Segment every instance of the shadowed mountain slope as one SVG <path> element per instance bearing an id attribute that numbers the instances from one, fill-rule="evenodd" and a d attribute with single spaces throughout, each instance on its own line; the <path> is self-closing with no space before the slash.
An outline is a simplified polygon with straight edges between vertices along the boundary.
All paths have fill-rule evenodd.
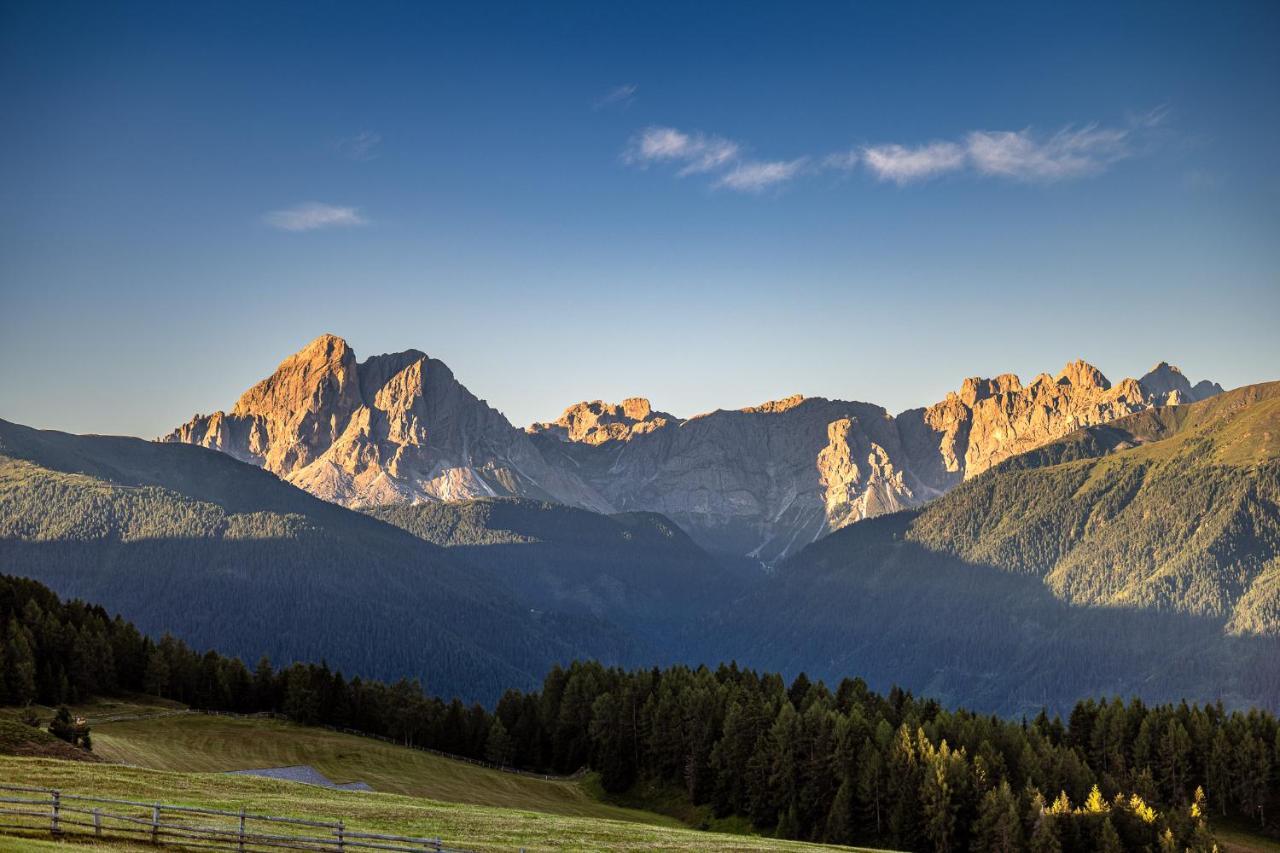
<path id="1" fill-rule="evenodd" d="M 495 570 L 516 596 L 537 608 L 592 617 L 610 622 L 643 641 L 657 660 L 683 660 L 687 651 L 686 635 L 703 614 L 763 577 L 757 570 L 745 570 L 741 563 L 725 563 L 708 555 L 671 521 L 653 513 L 630 513 L 608 516 L 546 502 L 492 498 L 463 502 L 392 506 L 369 511 L 374 516 L 447 548 L 452 556 Z"/>
<path id="2" fill-rule="evenodd" d="M 445 551 L 392 526 L 313 497 L 262 470 L 217 453 L 186 445 L 40 431 L 0 421 L 0 564 L 4 571 L 39 579 L 63 595 L 81 596 L 119 611 L 150 633 L 169 631 L 198 646 L 213 646 L 251 661 L 266 653 L 278 662 L 325 659 L 349 673 L 391 678 L 416 675 L 441 694 L 490 699 L 512 685 L 529 685 L 550 664 L 586 653 L 618 661 L 628 655 L 629 641 L 595 619 L 528 612 L 488 569 L 458 562 Z"/>

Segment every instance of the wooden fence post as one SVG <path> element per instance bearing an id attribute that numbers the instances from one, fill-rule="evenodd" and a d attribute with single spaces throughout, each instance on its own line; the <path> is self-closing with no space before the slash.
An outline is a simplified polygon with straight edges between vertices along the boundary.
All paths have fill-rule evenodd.
<path id="1" fill-rule="evenodd" d="M 59 823 L 60 803 L 60 791 L 55 790 L 51 792 L 52 803 L 51 812 L 51 834 L 58 834 L 60 831 Z"/>
<path id="2" fill-rule="evenodd" d="M 245 807 L 241 808 L 239 818 L 239 828 L 238 847 L 239 851 L 245 851 L 245 838 L 246 820 Z"/>
<path id="3" fill-rule="evenodd" d="M 94 830 L 95 836 L 101 836 L 102 832 L 102 826 L 101 821 L 102 817 L 101 808 L 95 808 L 93 813 L 94 825 Z"/>
<path id="4" fill-rule="evenodd" d="M 337 847 L 340 852 L 345 850 L 345 836 L 344 838 L 345 826 L 344 821 L 339 820 L 335 831 L 337 836 Z"/>
<path id="5" fill-rule="evenodd" d="M 158 844 L 160 819 L 160 804 L 156 803 L 153 808 L 152 833 L 152 844 Z"/>

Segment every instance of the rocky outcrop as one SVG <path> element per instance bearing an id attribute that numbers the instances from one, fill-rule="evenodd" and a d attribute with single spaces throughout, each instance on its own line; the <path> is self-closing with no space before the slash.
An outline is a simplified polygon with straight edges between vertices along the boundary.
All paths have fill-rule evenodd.
<path id="1" fill-rule="evenodd" d="M 260 466 L 322 498 L 350 506 L 515 495 L 540 498 L 602 511 L 612 508 L 574 473 L 549 465 L 527 435 L 459 383 L 445 364 L 415 350 L 359 361 L 343 339 L 326 334 L 280 364 L 276 371 L 244 394 L 229 413 L 200 414 L 162 439 L 214 448 Z"/>
<path id="2" fill-rule="evenodd" d="M 529 433 L 553 436 L 563 441 L 580 442 L 591 445 L 598 445 L 613 441 L 627 441 L 634 435 L 646 433 L 680 421 L 666 412 L 655 412 L 646 398 L 637 397 L 624 399 L 621 404 L 611 404 L 600 401 L 582 402 L 568 407 L 556 421 L 535 424 L 528 428 Z"/>
<path id="3" fill-rule="evenodd" d="M 972 477 L 1006 459 L 1056 439 L 1076 429 L 1110 421 L 1153 404 L 1135 380 L 1126 379 L 1114 387 L 1098 369 L 1080 360 L 1067 365 L 1055 378 L 1042 373 L 1024 388 L 1016 376 L 1004 375 L 995 380 L 967 379 L 959 392 L 930 408 L 905 412 L 898 417 L 904 420 L 923 419 L 925 433 L 934 435 L 950 476 L 936 485 L 944 489 L 963 478 Z"/>

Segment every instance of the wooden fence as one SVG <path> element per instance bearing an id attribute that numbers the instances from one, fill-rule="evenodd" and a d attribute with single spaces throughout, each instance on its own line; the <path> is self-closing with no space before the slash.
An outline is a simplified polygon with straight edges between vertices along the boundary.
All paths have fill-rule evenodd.
<path id="1" fill-rule="evenodd" d="M 0 829 L 58 836 L 86 836 L 177 847 L 237 851 L 295 850 L 361 853 L 370 850 L 404 853 L 463 853 L 455 849 L 444 847 L 440 838 L 421 838 L 360 832 L 347 829 L 343 821 L 328 822 L 155 803 L 147 803 L 64 793 L 53 789 L 0 785 Z"/>

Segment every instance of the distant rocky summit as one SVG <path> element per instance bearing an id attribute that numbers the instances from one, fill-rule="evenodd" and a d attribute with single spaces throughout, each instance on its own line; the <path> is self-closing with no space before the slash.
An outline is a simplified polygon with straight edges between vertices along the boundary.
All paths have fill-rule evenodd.
<path id="1" fill-rule="evenodd" d="M 520 430 L 459 383 L 446 365 L 415 350 L 358 361 L 343 339 L 326 334 L 283 362 L 274 374 L 245 393 L 230 412 L 198 416 L 163 439 L 215 448 L 257 465 L 323 498 L 354 507 L 497 496 L 527 496 L 605 512 L 647 510 L 668 516 L 706 547 L 771 563 L 826 534 L 861 519 L 921 504 L 1006 459 L 1051 442 L 1079 428 L 1101 424 L 1150 407 L 1192 403 L 1223 391 L 1215 382 L 1192 383 L 1176 368 L 1162 362 L 1141 378 L 1112 383 L 1096 368 L 1081 360 L 1068 364 L 1057 375 L 1041 374 L 1024 386 L 1016 375 L 965 379 L 960 389 L 934 405 L 893 415 L 875 404 L 794 396 L 739 410 L 721 410 L 685 419 L 654 409 L 646 398 L 583 402 L 568 407 L 558 419 Z"/>
<path id="2" fill-rule="evenodd" d="M 557 421 L 534 424 L 528 428 L 529 433 L 551 435 L 562 440 L 598 445 L 611 441 L 624 441 L 636 434 L 647 433 L 681 420 L 672 415 L 653 411 L 648 399 L 637 397 L 625 399 L 620 405 L 596 401 L 579 403 L 567 408 Z"/>
<path id="3" fill-rule="evenodd" d="M 200 414 L 162 439 L 217 449 L 264 468 L 322 498 L 353 507 L 431 500 L 456 500 L 487 496 L 528 496 L 599 510 L 610 506 L 573 473 L 548 465 L 529 437 L 459 383 L 445 364 L 416 350 L 370 357 L 361 363 L 344 340 L 326 334 L 280 364 L 272 375 L 245 392 L 229 413 Z"/>

